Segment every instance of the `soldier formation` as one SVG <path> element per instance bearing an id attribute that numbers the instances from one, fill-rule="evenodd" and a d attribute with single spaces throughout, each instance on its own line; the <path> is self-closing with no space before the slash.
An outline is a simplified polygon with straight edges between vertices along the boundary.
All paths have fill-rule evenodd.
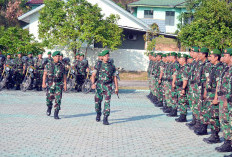
<path id="1" fill-rule="evenodd" d="M 187 122 L 186 115 L 187 117 L 187 109 L 190 108 L 192 112 L 192 121 L 185 124 L 198 135 L 206 135 L 208 134 L 207 130 L 208 126 L 211 130 L 211 136 L 208 138 L 204 138 L 204 142 L 211 144 L 220 142 L 219 131 L 223 132 L 224 143 L 215 149 L 219 152 L 231 152 L 232 150 L 231 144 L 232 136 L 232 74 L 232 48 L 225 48 L 222 53 L 219 49 L 214 49 L 211 51 L 205 47 L 200 48 L 196 47 L 192 47 L 190 50 L 189 55 L 186 54 L 173 52 L 169 53 L 157 53 L 149 52 L 149 61 L 148 73 L 150 94 L 147 97 L 154 103 L 156 107 L 160 107 L 169 117 L 178 117 L 174 121 L 179 122 Z M 177 114 L 178 110 L 180 114 L 179 118 Z"/>

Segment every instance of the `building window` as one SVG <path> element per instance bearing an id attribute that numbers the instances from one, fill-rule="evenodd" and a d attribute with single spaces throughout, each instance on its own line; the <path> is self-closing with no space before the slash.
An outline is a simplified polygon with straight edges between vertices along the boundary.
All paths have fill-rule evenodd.
<path id="1" fill-rule="evenodd" d="M 144 18 L 153 18 L 153 10 L 144 10 Z"/>
<path id="2" fill-rule="evenodd" d="M 174 26 L 175 20 L 175 12 L 173 11 L 166 11 L 165 24 L 165 25 L 170 26 Z"/>

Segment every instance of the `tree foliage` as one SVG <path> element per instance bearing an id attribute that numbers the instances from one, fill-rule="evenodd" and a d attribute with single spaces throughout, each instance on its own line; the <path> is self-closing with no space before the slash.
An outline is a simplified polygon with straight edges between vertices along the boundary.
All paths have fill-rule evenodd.
<path id="1" fill-rule="evenodd" d="M 80 50 L 80 49 L 84 43 L 87 44 L 87 49 L 92 43 L 97 42 L 102 43 L 103 47 L 107 47 L 111 49 L 114 49 L 121 44 L 121 39 L 122 29 L 119 28 L 116 23 L 119 18 L 115 15 L 112 15 L 103 20 L 103 16 L 101 13 L 101 9 L 96 5 L 91 4 L 85 0 L 70 0 L 66 2 L 59 0 L 44 0 L 45 6 L 40 12 L 39 23 L 39 36 L 49 49 L 59 45 L 63 47 L 66 47 L 71 50 L 75 53 Z"/>
<path id="2" fill-rule="evenodd" d="M 198 7 L 195 7 L 195 11 L 193 14 L 194 18 L 192 22 L 189 24 L 184 25 L 178 35 L 179 38 L 182 44 L 182 45 L 187 46 L 194 46 L 192 45 L 205 46 L 211 48 L 217 48 L 222 49 L 229 46 L 232 46 L 232 10 L 231 12 L 232 7 L 231 3 L 228 3 L 228 1 L 210 0 L 206 0 L 208 1 L 203 1 L 200 3 Z"/>
<path id="3" fill-rule="evenodd" d="M 156 23 L 153 23 L 150 27 L 150 28 L 147 32 L 143 37 L 144 37 L 144 40 L 147 44 L 147 49 L 148 53 L 150 51 L 154 51 L 155 49 L 156 42 L 155 37 L 157 37 L 158 33 L 160 32 L 159 27 Z"/>
<path id="4" fill-rule="evenodd" d="M 36 54 L 40 51 L 42 51 L 42 45 L 36 41 L 34 39 L 33 35 L 29 34 L 28 30 L 24 30 L 20 28 L 16 27 L 14 27 L 4 28 L 2 25 L 0 28 L 0 35 L 1 33 L 0 40 L 0 46 L 4 53 L 8 53 L 15 54 L 19 51 L 21 51 L 25 54 L 30 51 Z"/>

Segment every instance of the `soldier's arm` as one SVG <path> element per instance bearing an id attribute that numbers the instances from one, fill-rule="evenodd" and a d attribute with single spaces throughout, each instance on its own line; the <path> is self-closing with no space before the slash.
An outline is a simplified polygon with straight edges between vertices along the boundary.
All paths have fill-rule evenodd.
<path id="1" fill-rule="evenodd" d="M 67 77 L 65 73 L 64 75 L 64 91 L 68 90 L 67 89 Z"/>
<path id="2" fill-rule="evenodd" d="M 45 88 L 46 88 L 46 82 L 47 72 L 48 71 L 44 70 L 43 77 L 42 87 Z"/>
<path id="3" fill-rule="evenodd" d="M 115 93 L 118 94 L 118 81 L 116 76 L 113 76 L 113 78 L 115 86 Z"/>
<path id="4" fill-rule="evenodd" d="M 96 74 L 95 70 L 92 74 L 91 78 L 92 88 L 93 89 L 97 88 L 96 87 L 95 80 Z"/>
<path id="5" fill-rule="evenodd" d="M 177 75 L 172 75 L 173 80 L 172 81 L 172 87 L 175 88 L 176 76 Z"/>

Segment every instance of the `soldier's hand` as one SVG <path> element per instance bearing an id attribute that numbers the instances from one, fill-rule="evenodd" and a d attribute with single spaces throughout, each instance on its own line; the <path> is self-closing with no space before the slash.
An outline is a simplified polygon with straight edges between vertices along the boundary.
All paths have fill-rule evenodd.
<path id="1" fill-rule="evenodd" d="M 118 89 L 115 89 L 115 94 L 118 94 Z"/>
<path id="2" fill-rule="evenodd" d="M 159 80 L 158 83 L 161 84 L 161 80 Z"/>
<path id="3" fill-rule="evenodd" d="M 217 99 L 214 99 L 212 102 L 212 104 L 218 104 L 219 103 Z"/>
<path id="4" fill-rule="evenodd" d="M 47 86 L 44 82 L 42 85 L 42 88 L 46 88 Z"/>
<path id="5" fill-rule="evenodd" d="M 92 84 L 91 88 L 92 86 L 92 89 L 96 89 L 96 84 Z"/>
<path id="6" fill-rule="evenodd" d="M 67 84 L 65 82 L 64 87 L 64 91 L 67 91 Z"/>
<path id="7" fill-rule="evenodd" d="M 181 90 L 181 94 L 184 95 L 185 95 L 185 90 Z"/>

